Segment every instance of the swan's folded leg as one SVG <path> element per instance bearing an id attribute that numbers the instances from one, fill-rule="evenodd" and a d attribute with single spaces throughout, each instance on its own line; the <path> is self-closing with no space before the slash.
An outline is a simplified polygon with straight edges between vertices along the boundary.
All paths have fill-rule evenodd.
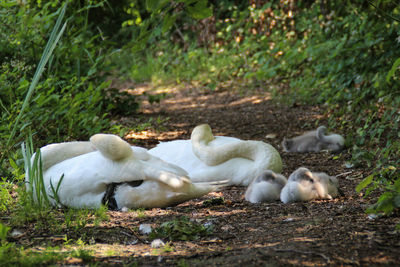
<path id="1" fill-rule="evenodd" d="M 110 134 L 97 134 L 90 137 L 90 141 L 96 149 L 100 151 L 104 156 L 112 160 L 118 161 L 129 157 L 133 155 L 131 147 L 128 143 L 118 136 Z"/>

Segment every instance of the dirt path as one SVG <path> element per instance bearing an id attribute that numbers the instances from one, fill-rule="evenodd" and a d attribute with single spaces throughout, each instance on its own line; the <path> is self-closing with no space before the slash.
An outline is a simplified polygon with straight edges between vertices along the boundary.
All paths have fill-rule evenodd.
<path id="1" fill-rule="evenodd" d="M 174 92 L 158 104 L 151 105 L 145 101 L 142 105 L 142 120 L 148 118 L 170 118 L 162 126 L 164 130 L 158 133 L 147 131 L 139 133 L 132 133 L 127 137 L 136 139 L 135 143 L 150 148 L 160 140 L 188 139 L 193 127 L 201 123 L 209 123 L 216 135 L 227 135 L 245 139 L 261 140 L 270 143 L 280 151 L 284 164 L 283 174 L 287 176 L 299 166 L 304 166 L 316 171 L 324 171 L 331 175 L 346 174 L 339 177 L 340 185 L 346 196 L 329 201 L 317 201 L 284 205 L 280 202 L 265 204 L 251 204 L 243 200 L 245 188 L 233 187 L 172 208 L 146 210 L 144 218 L 133 220 L 125 214 L 115 213 L 122 227 L 148 223 L 156 226 L 165 221 L 184 215 L 200 221 L 211 221 L 215 230 L 211 236 L 197 241 L 173 242 L 174 251 L 163 253 L 159 256 L 143 256 L 150 252 L 149 243 L 137 244 L 141 249 L 132 246 L 132 254 L 140 265 L 160 265 L 215 266 L 219 265 L 228 266 L 293 265 L 309 266 L 322 265 L 389 265 L 400 264 L 400 233 L 395 231 L 395 225 L 400 221 L 399 217 L 381 218 L 371 219 L 363 212 L 371 201 L 363 198 L 355 192 L 355 187 L 365 174 L 362 169 L 345 169 L 344 164 L 349 157 L 347 152 L 337 155 L 325 153 L 313 154 L 295 154 L 282 152 L 280 142 L 284 136 L 292 136 L 314 128 L 317 120 L 324 122 L 320 108 L 299 106 L 288 108 L 276 105 L 267 92 L 253 92 L 249 94 L 230 93 L 224 90 L 212 93 L 188 90 Z M 202 201 L 221 196 L 226 200 L 223 205 L 204 206 Z M 127 119 L 126 123 L 138 123 L 133 119 Z"/>

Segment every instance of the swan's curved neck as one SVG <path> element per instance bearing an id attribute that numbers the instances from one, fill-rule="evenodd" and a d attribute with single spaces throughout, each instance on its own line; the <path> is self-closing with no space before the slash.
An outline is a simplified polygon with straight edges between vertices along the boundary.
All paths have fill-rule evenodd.
<path id="1" fill-rule="evenodd" d="M 319 127 L 318 127 L 316 131 L 316 135 L 317 139 L 322 140 L 320 141 L 325 141 L 326 133 L 326 128 L 325 126 L 321 126 Z"/>
<path id="2" fill-rule="evenodd" d="M 238 140 L 234 142 L 214 147 L 208 145 L 211 141 L 215 139 L 211 131 L 211 128 L 207 125 L 200 125 L 193 130 L 191 138 L 193 153 L 202 161 L 209 166 L 213 166 L 221 164 L 233 158 L 245 158 L 254 161 L 263 160 L 267 157 L 269 157 L 271 152 L 266 146 L 266 144 L 260 141 L 248 141 Z"/>

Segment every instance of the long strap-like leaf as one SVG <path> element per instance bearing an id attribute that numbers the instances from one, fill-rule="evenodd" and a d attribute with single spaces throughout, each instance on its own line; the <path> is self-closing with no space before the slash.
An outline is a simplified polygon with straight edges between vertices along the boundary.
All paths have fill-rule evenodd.
<path id="1" fill-rule="evenodd" d="M 19 113 L 14 124 L 11 132 L 6 144 L 6 150 L 7 152 L 14 137 L 25 109 L 28 105 L 35 89 L 40 79 L 46 65 L 65 29 L 67 24 L 66 21 L 60 30 L 61 23 L 64 17 L 66 11 L 67 3 L 61 8 L 59 16 L 54 27 L 52 31 L 41 58 L 30 85 Z M 2 166 L 3 160 L 6 153 L 1 156 L 0 162 L 0 166 Z"/>

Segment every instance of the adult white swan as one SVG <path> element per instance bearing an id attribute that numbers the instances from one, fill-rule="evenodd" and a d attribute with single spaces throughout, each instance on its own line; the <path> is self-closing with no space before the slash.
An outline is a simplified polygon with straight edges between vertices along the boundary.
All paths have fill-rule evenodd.
<path id="1" fill-rule="evenodd" d="M 268 144 L 261 141 L 246 141 L 231 137 L 219 136 L 213 136 L 210 126 L 206 123 L 193 128 L 191 140 L 179 140 L 161 143 L 154 148 L 149 150 L 149 153 L 182 168 L 188 172 L 189 176 L 193 182 L 202 182 L 221 181 L 228 180 L 230 185 L 237 185 L 248 186 L 254 178 L 256 178 L 266 170 L 271 170 L 278 173 L 282 172 L 282 163 L 280 155 L 275 148 Z"/>
<path id="2" fill-rule="evenodd" d="M 44 181 L 47 193 L 50 197 L 54 193 L 51 189 L 51 183 L 55 188 L 63 176 L 58 193 L 59 199 L 62 205 L 79 208 L 85 207 L 90 208 L 98 208 L 102 203 L 107 204 L 113 209 L 144 207 L 142 208 L 163 207 L 180 203 L 193 198 L 199 197 L 216 189 L 219 186 L 208 183 L 192 183 L 187 176 L 187 172 L 176 166 L 149 154 L 145 148 L 132 147 L 116 135 L 98 134 L 91 137 L 89 142 L 75 142 L 52 144 L 41 148 L 41 152 Z M 27 182 L 30 179 L 27 174 Z"/>

